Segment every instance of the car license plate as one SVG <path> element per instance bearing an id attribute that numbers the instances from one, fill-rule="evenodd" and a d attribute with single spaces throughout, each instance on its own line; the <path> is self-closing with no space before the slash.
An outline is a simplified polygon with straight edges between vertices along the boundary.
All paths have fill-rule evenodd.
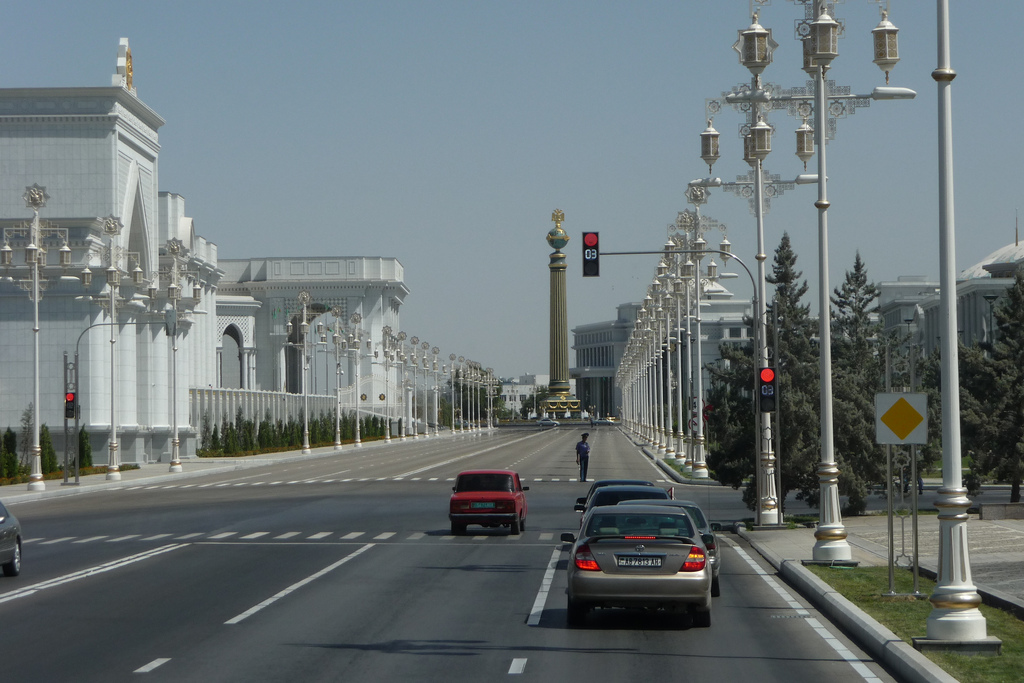
<path id="1" fill-rule="evenodd" d="M 663 558 L 659 556 L 618 555 L 616 558 L 618 567 L 633 567 L 656 568 L 662 567 Z"/>
<path id="2" fill-rule="evenodd" d="M 471 502 L 471 509 L 493 509 L 495 506 L 495 502 Z"/>

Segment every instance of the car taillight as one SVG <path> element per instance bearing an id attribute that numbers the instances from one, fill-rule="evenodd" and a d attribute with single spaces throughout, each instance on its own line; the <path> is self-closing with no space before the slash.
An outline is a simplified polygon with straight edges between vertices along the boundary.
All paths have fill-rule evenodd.
<path id="1" fill-rule="evenodd" d="M 706 557 L 704 551 L 697 546 L 693 546 L 689 554 L 680 571 L 685 572 L 699 571 L 704 569 L 706 565 Z"/>
<path id="2" fill-rule="evenodd" d="M 590 550 L 588 545 L 584 544 L 578 548 L 574 557 L 575 564 L 578 569 L 586 571 L 600 571 L 600 567 L 594 558 Z"/>
<path id="3" fill-rule="evenodd" d="M 650 536 L 630 535 L 623 537 L 627 540 L 653 540 L 657 538 L 656 536 Z"/>
<path id="4" fill-rule="evenodd" d="M 497 509 L 505 511 L 510 511 L 514 510 L 514 503 L 511 501 L 498 501 L 496 508 Z"/>

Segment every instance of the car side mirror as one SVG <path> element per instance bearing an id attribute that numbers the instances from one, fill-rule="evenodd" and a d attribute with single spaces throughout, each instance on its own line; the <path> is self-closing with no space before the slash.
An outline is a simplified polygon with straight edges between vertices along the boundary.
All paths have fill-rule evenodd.
<path id="1" fill-rule="evenodd" d="M 585 510 L 585 503 L 581 503 L 577 502 L 574 506 L 574 511 L 580 512 L 584 512 Z"/>
<path id="2" fill-rule="evenodd" d="M 456 492 L 456 488 L 454 485 L 452 488 L 453 493 L 454 492 Z"/>
<path id="3" fill-rule="evenodd" d="M 560 535 L 560 540 L 565 543 L 573 543 L 577 540 L 573 533 L 565 532 Z"/>
<path id="4" fill-rule="evenodd" d="M 523 486 L 522 489 L 523 492 L 528 491 L 530 487 L 528 486 Z"/>
<path id="5" fill-rule="evenodd" d="M 576 505 L 585 505 L 586 503 L 586 497 L 581 497 L 576 499 Z"/>

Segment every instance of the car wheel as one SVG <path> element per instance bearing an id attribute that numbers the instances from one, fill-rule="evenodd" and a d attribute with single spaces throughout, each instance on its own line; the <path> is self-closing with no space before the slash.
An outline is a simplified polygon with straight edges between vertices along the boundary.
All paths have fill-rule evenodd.
<path id="1" fill-rule="evenodd" d="M 519 535 L 521 531 L 521 519 L 517 517 L 510 524 L 510 535 Z"/>
<path id="2" fill-rule="evenodd" d="M 567 602 L 567 624 L 571 627 L 577 627 L 582 625 L 585 619 L 588 609 L 585 604 L 579 602 L 569 598 Z"/>
<path id="3" fill-rule="evenodd" d="M 457 524 L 453 522 L 451 525 L 451 535 L 462 535 L 466 533 L 467 525 Z"/>
<path id="4" fill-rule="evenodd" d="M 20 575 L 21 565 L 21 543 L 18 539 L 15 544 L 13 557 L 11 561 L 2 566 L 4 576 L 13 577 Z"/>
<path id="5" fill-rule="evenodd" d="M 520 531 L 524 531 L 526 527 L 525 526 L 525 517 L 520 518 Z"/>
<path id="6" fill-rule="evenodd" d="M 701 628 L 706 628 L 711 626 L 711 610 L 705 611 L 697 611 L 693 613 L 693 626 Z"/>
<path id="7" fill-rule="evenodd" d="M 720 597 L 720 586 L 719 577 L 715 576 L 712 581 L 711 588 L 711 597 Z"/>

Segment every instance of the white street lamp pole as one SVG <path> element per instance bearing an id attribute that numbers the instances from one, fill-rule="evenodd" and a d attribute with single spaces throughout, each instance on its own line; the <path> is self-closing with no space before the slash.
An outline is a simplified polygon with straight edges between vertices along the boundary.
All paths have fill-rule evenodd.
<path id="1" fill-rule="evenodd" d="M 951 84 L 956 75 L 950 64 L 948 0 L 938 0 L 938 66 L 932 73 L 938 89 L 939 168 L 940 310 L 940 337 L 942 416 L 942 465 L 943 483 L 936 506 L 939 510 L 939 568 L 935 590 L 930 597 L 933 609 L 927 620 L 927 635 L 930 640 L 973 641 L 987 639 L 986 621 L 978 608 L 982 601 L 972 580 L 967 528 L 969 500 L 962 483 L 961 462 L 956 286 Z"/>
<path id="2" fill-rule="evenodd" d="M 349 342 L 349 348 L 353 351 L 354 359 L 354 387 L 355 419 L 354 442 L 355 447 L 361 447 L 361 410 L 360 406 L 361 398 L 361 361 L 360 356 L 362 337 L 360 325 L 362 318 L 361 314 L 357 312 L 350 317 L 350 321 L 353 326 L 348 338 Z"/>
<path id="3" fill-rule="evenodd" d="M 301 451 L 304 455 L 311 453 L 308 422 L 309 418 L 309 409 L 307 383 L 307 377 L 309 373 L 309 353 L 308 342 L 309 324 L 307 318 L 307 310 L 312 298 L 308 291 L 304 290 L 298 294 L 298 300 L 302 308 L 302 318 L 299 329 L 302 336 L 301 344 L 302 352 L 302 379 L 301 386 L 304 404 L 303 417 L 303 442 Z"/>

